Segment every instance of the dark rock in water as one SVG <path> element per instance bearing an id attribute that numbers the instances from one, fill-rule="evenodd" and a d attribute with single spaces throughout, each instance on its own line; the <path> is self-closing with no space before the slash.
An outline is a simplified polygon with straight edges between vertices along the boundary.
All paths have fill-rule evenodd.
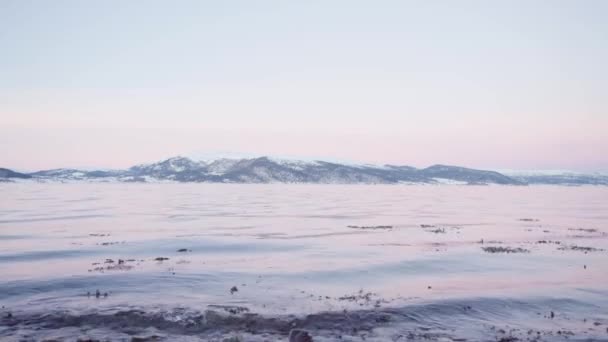
<path id="1" fill-rule="evenodd" d="M 96 290 L 96 298 L 100 298 L 101 294 L 99 290 Z"/>
<path id="2" fill-rule="evenodd" d="M 377 317 L 375 320 L 375 322 L 380 323 L 386 323 L 390 322 L 391 319 L 390 316 L 386 315 L 384 315 Z"/>
<path id="3" fill-rule="evenodd" d="M 488 253 L 505 253 L 509 254 L 514 253 L 529 253 L 530 251 L 526 249 L 520 248 L 502 247 L 491 246 L 487 247 L 482 247 L 483 250 Z"/>
<path id="4" fill-rule="evenodd" d="M 569 231 L 579 231 L 589 233 L 593 233 L 598 232 L 598 230 L 594 228 L 568 228 Z"/>
<path id="5" fill-rule="evenodd" d="M 214 308 L 221 309 L 231 314 L 235 315 L 249 312 L 249 308 L 240 306 L 222 305 L 212 305 L 214 304 L 208 306 L 211 308 Z"/>
<path id="6" fill-rule="evenodd" d="M 508 337 L 503 337 L 498 340 L 500 342 L 514 342 L 519 340 L 518 338 L 511 336 L 506 336 Z"/>
<path id="7" fill-rule="evenodd" d="M 234 336 L 232 337 L 223 339 L 222 342 L 242 342 L 240 338 L 238 336 Z"/>
<path id="8" fill-rule="evenodd" d="M 424 230 L 427 232 L 438 234 L 445 234 L 446 232 L 445 228 L 428 229 L 428 228 Z"/>
<path id="9" fill-rule="evenodd" d="M 289 338 L 289 342 L 312 342 L 313 340 L 309 333 L 307 331 L 299 329 L 293 329 L 290 331 Z"/>
<path id="10" fill-rule="evenodd" d="M 153 260 L 161 262 L 163 261 L 168 260 L 170 259 L 167 257 L 158 257 Z"/>
<path id="11" fill-rule="evenodd" d="M 394 227 L 390 225 L 386 225 L 368 226 L 361 226 L 353 225 L 349 225 L 346 227 L 353 229 L 373 230 L 378 229 L 391 229 Z"/>
<path id="12" fill-rule="evenodd" d="M 157 335 L 152 335 L 150 336 L 134 336 L 131 338 L 131 342 L 147 342 L 160 341 L 164 339 L 164 337 Z"/>
<path id="13" fill-rule="evenodd" d="M 544 240 L 539 240 L 535 243 L 538 244 L 555 244 L 560 245 L 561 243 L 560 241 Z"/>
<path id="14" fill-rule="evenodd" d="M 602 249 L 593 247 L 589 247 L 574 245 L 571 245 L 567 246 L 563 246 L 557 249 L 562 250 L 581 251 L 585 253 L 592 252 L 600 252 L 605 251 Z"/>
<path id="15" fill-rule="evenodd" d="M 233 294 L 236 292 L 238 292 L 238 288 L 235 286 L 234 286 L 230 289 L 230 293 Z"/>
<path id="16" fill-rule="evenodd" d="M 184 248 L 177 250 L 177 252 L 189 252 L 189 250 L 185 248 Z"/>
<path id="17" fill-rule="evenodd" d="M 8 312 L 10 313 L 7 313 L 6 318 L 12 318 L 13 317 L 12 313 Z"/>

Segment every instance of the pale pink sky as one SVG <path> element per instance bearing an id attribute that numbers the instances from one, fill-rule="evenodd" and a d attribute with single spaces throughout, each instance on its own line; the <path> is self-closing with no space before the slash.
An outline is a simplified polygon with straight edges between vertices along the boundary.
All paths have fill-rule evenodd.
<path id="1" fill-rule="evenodd" d="M 375 3 L 353 1 L 321 2 L 231 2 L 230 7 L 185 0 L 172 7 L 164 3 L 110 1 L 83 3 L 77 1 L 39 2 L 6 1 L 0 13 L 0 107 L 0 167 L 28 170 L 61 167 L 97 167 L 120 168 L 177 155 L 228 152 L 426 166 L 436 163 L 500 169 L 537 169 L 608 170 L 608 26 L 605 19 L 608 1 L 498 1 L 428 2 L 382 1 Z"/>

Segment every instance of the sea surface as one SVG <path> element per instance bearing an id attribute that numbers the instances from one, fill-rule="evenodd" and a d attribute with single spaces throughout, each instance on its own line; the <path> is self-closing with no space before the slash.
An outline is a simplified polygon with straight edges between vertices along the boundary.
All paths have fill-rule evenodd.
<path id="1" fill-rule="evenodd" d="M 528 341 L 608 341 L 608 187 L 512 186 L 295 185 L 279 184 L 251 185 L 210 184 L 72 184 L 32 183 L 0 183 L 0 341 L 74 341 L 79 340 L 122 341 L 287 341 L 291 329 L 306 330 L 315 341 Z"/>

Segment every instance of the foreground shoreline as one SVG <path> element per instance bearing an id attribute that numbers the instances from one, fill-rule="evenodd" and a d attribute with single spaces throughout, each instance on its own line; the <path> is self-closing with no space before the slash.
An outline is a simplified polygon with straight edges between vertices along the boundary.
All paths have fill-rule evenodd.
<path id="1" fill-rule="evenodd" d="M 477 187 L 302 186 L 186 185 L 124 186 L 26 184 L 3 187 L 5 198 L 0 209 L 0 341 L 9 341 L 286 341 L 293 328 L 305 331 L 315 341 L 600 341 L 608 339 L 608 300 L 606 264 L 608 260 L 607 195 L 605 187 Z"/>
<path id="2" fill-rule="evenodd" d="M 291 331 L 295 329 L 305 331 L 316 341 L 506 341 L 608 341 L 608 314 L 603 303 L 589 303 L 566 298 L 506 299 L 473 298 L 423 303 L 400 307 L 384 307 L 369 309 L 318 312 L 306 315 L 266 315 L 250 312 L 246 307 L 213 305 L 202 311 L 186 307 L 139 307 L 135 305 L 126 305 L 112 308 L 60 309 L 49 312 L 40 312 L 17 309 L 1 308 L 0 337 L 3 341 L 189 341 L 197 340 L 210 341 L 287 341 Z"/>

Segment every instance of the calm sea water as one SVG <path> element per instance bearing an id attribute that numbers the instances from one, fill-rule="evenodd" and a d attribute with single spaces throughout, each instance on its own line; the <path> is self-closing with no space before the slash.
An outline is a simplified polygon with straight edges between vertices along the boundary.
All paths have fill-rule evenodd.
<path id="1" fill-rule="evenodd" d="M 308 330 L 316 341 L 347 340 L 494 340 L 510 337 L 545 340 L 608 339 L 608 187 L 419 186 L 158 184 L 54 184 L 20 183 L 0 185 L 0 340 L 74 340 L 81 338 L 130 341 L 133 336 L 169 340 L 210 340 L 237 337 L 243 340 L 286 340 L 291 328 Z"/>

